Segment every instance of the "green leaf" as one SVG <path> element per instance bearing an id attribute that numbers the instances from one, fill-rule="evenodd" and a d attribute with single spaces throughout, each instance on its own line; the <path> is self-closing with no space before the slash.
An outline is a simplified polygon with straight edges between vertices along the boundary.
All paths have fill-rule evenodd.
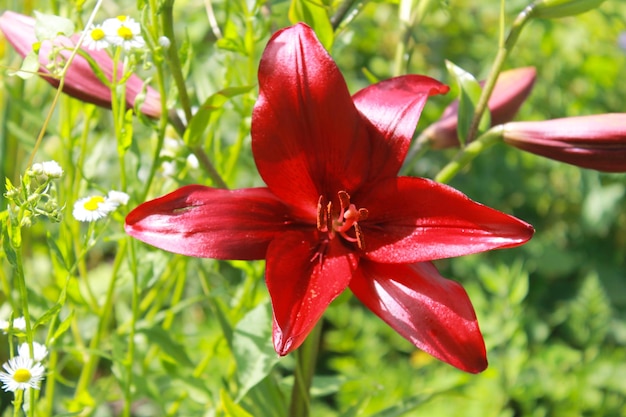
<path id="1" fill-rule="evenodd" d="M 173 361 L 182 366 L 192 367 L 193 365 L 187 354 L 183 345 L 173 340 L 168 332 L 159 327 L 153 327 L 148 329 L 137 329 L 137 331 L 146 335 L 149 340 L 159 346 L 162 352 L 169 360 Z"/>
<path id="2" fill-rule="evenodd" d="M 321 0 L 292 0 L 289 11 L 289 18 L 292 23 L 304 22 L 308 24 L 315 32 L 322 45 L 329 51 L 334 41 L 334 34 L 328 10 Z"/>
<path id="3" fill-rule="evenodd" d="M 130 109 L 125 112 L 123 128 L 121 136 L 118 141 L 118 152 L 123 153 L 127 151 L 130 147 L 132 143 L 133 131 L 133 111 L 134 110 Z"/>
<path id="4" fill-rule="evenodd" d="M 236 403 L 223 388 L 220 392 L 220 396 L 221 404 L 225 413 L 225 416 L 230 417 L 254 417 L 239 405 Z"/>
<path id="5" fill-rule="evenodd" d="M 253 387 L 268 375 L 279 360 L 272 343 L 272 314 L 268 303 L 264 303 L 251 310 L 235 327 L 233 335 L 233 353 L 237 364 L 238 378 L 241 385 L 238 396 L 239 400 Z"/>
<path id="6" fill-rule="evenodd" d="M 58 314 L 61 309 L 63 305 L 64 304 L 58 303 L 48 310 L 34 323 L 33 328 L 34 329 L 49 322 L 52 318 Z M 63 303 L 65 300 L 65 295 L 64 297 L 65 292 L 62 292 Z"/>
<path id="7" fill-rule="evenodd" d="M 184 140 L 187 145 L 191 147 L 198 145 L 210 121 L 210 117 L 213 112 L 222 108 L 227 101 L 236 96 L 246 93 L 252 89 L 252 86 L 242 86 L 238 87 L 231 87 L 217 92 L 207 98 L 196 113 L 192 118 L 184 135 Z"/>
<path id="8" fill-rule="evenodd" d="M 69 270 L 67 263 L 63 254 L 58 246 L 56 239 L 53 238 L 49 232 L 45 234 L 48 247 L 56 259 L 59 264 L 63 266 L 66 271 Z"/>
<path id="9" fill-rule="evenodd" d="M 472 120 L 474 116 L 476 106 L 483 90 L 480 85 L 470 73 L 457 66 L 453 63 L 446 60 L 447 69 L 450 74 L 455 80 L 459 89 L 459 102 L 457 132 L 461 146 L 465 145 L 469 132 Z M 483 131 L 489 128 L 490 122 L 490 116 L 487 108 L 481 119 L 479 126 L 479 131 Z"/>
<path id="10" fill-rule="evenodd" d="M 60 35 L 70 37 L 75 31 L 75 26 L 72 20 L 58 16 L 45 14 L 36 11 L 34 12 L 36 20 L 35 25 L 35 34 L 38 40 L 40 41 L 53 39 Z"/>
<path id="11" fill-rule="evenodd" d="M 74 310 L 71 310 L 69 315 L 61 322 L 55 331 L 55 332 L 52 338 L 57 339 L 65 333 L 70 326 L 74 316 Z"/>
<path id="12" fill-rule="evenodd" d="M 223 37 L 217 40 L 216 44 L 219 48 L 234 52 L 241 54 L 245 56 L 248 54 L 246 48 L 245 40 L 240 36 L 238 26 L 231 20 L 227 20 L 223 29 Z"/>
<path id="13" fill-rule="evenodd" d="M 23 79 L 28 79 L 36 75 L 39 69 L 40 65 L 38 55 L 35 51 L 30 51 L 24 58 L 21 65 L 19 70 L 15 71 L 8 71 L 9 76 L 17 76 Z"/>

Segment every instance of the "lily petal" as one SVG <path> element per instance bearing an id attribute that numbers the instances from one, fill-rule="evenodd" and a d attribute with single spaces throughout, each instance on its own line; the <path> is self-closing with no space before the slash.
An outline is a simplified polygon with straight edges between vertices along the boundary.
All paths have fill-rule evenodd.
<path id="1" fill-rule="evenodd" d="M 516 218 L 473 201 L 460 192 L 448 186 L 423 178 L 398 177 L 399 178 L 381 182 L 369 191 L 368 195 L 355 197 L 353 201 L 360 207 L 365 207 L 369 213 L 368 219 L 360 223 L 365 241 L 365 258 L 384 263 L 411 263 L 466 255 L 499 248 L 513 247 L 524 243 L 532 237 L 534 230 L 530 225 Z"/>
<path id="2" fill-rule="evenodd" d="M 317 204 L 320 195 L 333 195 L 342 190 L 349 192 L 357 188 L 367 177 L 369 157 L 369 140 L 366 125 L 355 107 L 344 80 L 334 61 L 319 42 L 311 28 L 302 23 L 276 32 L 269 42 L 262 57 L 259 68 L 259 98 L 254 108 L 252 118 L 252 147 L 257 167 L 266 184 L 281 199 L 301 211 L 305 215 L 315 220 Z"/>
<path id="3" fill-rule="evenodd" d="M 482 372 L 487 366 L 486 350 L 473 307 L 466 292 L 460 284 L 442 277 L 430 262 L 393 265 L 362 261 L 350 284 L 350 289 L 364 304 L 400 334 L 416 346 L 435 357 L 464 371 L 474 373 Z"/>
<path id="4" fill-rule="evenodd" d="M 508 123 L 504 126 L 503 138 L 506 143 L 526 151 L 552 159 L 585 168 L 608 172 L 626 172 L 626 113 L 610 113 L 555 119 L 544 121 L 516 122 Z"/>
<path id="5" fill-rule="evenodd" d="M 428 97 L 437 94 L 444 94 L 449 91 L 449 87 L 429 77 L 417 75 L 407 75 L 379 82 L 359 91 L 353 97 L 356 107 L 372 124 L 375 130 L 372 134 L 370 172 L 377 178 L 383 178 L 389 176 L 396 176 L 403 163 L 422 111 Z"/>
<path id="6" fill-rule="evenodd" d="M 271 297 L 274 315 L 273 339 L 276 352 L 280 355 L 285 355 L 299 347 L 318 321 L 330 303 L 346 289 L 358 263 L 358 258 L 340 243 L 338 239 L 331 240 L 326 244 L 321 243 L 315 233 L 295 232 L 281 234 L 270 244 L 267 255 L 266 274 L 267 286 Z"/>
<path id="7" fill-rule="evenodd" d="M 244 260 L 264 259 L 269 242 L 280 232 L 285 230 L 289 221 L 286 208 L 267 188 L 253 188 L 234 190 L 217 189 L 198 185 L 190 185 L 179 189 L 162 197 L 143 203 L 127 215 L 125 229 L 128 234 L 142 241 L 162 249 L 184 255 L 219 259 Z"/>

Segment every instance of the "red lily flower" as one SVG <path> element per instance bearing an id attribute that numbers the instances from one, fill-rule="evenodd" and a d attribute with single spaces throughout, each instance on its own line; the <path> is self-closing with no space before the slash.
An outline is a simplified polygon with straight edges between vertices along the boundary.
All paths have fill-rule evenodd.
<path id="1" fill-rule="evenodd" d="M 474 202 L 450 187 L 422 178 L 397 177 L 427 96 L 447 92 L 447 87 L 428 77 L 411 75 L 395 78 L 367 87 L 351 97 L 341 73 L 308 26 L 300 24 L 278 31 L 269 41 L 259 65 L 260 94 L 252 115 L 252 148 L 258 170 L 268 187 L 228 190 L 192 185 L 136 207 L 125 220 L 128 234 L 162 249 L 193 256 L 227 259 L 266 259 L 266 281 L 273 305 L 274 323 L 273 340 L 276 351 L 282 356 L 297 348 L 319 320 L 327 306 L 348 287 L 369 308 L 419 348 L 469 373 L 482 371 L 487 365 L 484 343 L 469 298 L 461 286 L 440 276 L 430 260 L 519 245 L 530 238 L 534 230 L 526 223 Z"/>
<path id="2" fill-rule="evenodd" d="M 544 121 L 514 122 L 504 125 L 503 136 L 505 142 L 520 149 L 552 159 L 585 168 L 608 172 L 626 172 L 626 113 L 611 113 L 605 114 L 563 118 Z"/>
<path id="3" fill-rule="evenodd" d="M 523 67 L 502 72 L 498 77 L 492 94 L 488 102 L 488 107 L 491 113 L 491 127 L 508 122 L 514 118 L 517 112 L 529 95 L 534 85 L 536 74 L 535 67 Z M 427 128 L 422 135 L 430 141 L 432 148 L 439 149 L 460 146 L 457 133 L 459 101 L 455 99 L 444 111 L 440 119 Z"/>
<path id="4" fill-rule="evenodd" d="M 74 58 L 67 72 L 63 88 L 63 92 L 77 99 L 106 108 L 111 108 L 111 90 L 100 81 L 85 58 L 78 54 Z M 0 28 L 9 42 L 22 57 L 28 56 L 37 40 L 35 33 L 35 19 L 31 17 L 10 11 L 5 11 L 0 18 Z M 126 81 L 126 103 L 129 108 L 134 108 L 136 98 L 145 90 L 145 95 L 140 111 L 148 117 L 159 118 L 161 113 L 160 94 L 148 85 L 144 86 L 144 81 L 133 73 Z M 69 58 L 81 35 L 76 34 L 70 38 L 59 36 L 53 41 L 45 41 L 41 43 L 38 53 L 40 66 L 39 70 L 40 74 L 51 74 L 47 67 L 50 63 L 50 56 L 53 46 L 64 47 L 59 54 L 65 59 Z M 81 50 L 92 57 L 108 80 L 112 80 L 113 70 L 113 61 L 107 52 L 103 50 Z M 53 77 L 41 75 L 47 82 L 57 89 L 60 84 L 59 79 Z M 118 67 L 118 74 L 122 72 L 123 68 L 121 62 Z"/>

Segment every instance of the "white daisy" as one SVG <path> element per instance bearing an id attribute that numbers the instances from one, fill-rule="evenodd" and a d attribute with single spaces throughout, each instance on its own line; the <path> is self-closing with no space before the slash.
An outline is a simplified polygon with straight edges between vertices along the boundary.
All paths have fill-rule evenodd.
<path id="1" fill-rule="evenodd" d="M 114 204 L 116 207 L 120 205 L 126 205 L 131 197 L 126 193 L 120 191 L 112 190 L 108 192 L 106 200 L 112 204 Z"/>
<path id="2" fill-rule="evenodd" d="M 32 358 L 35 362 L 40 362 L 44 360 L 48 353 L 48 351 L 45 345 L 33 341 L 33 355 L 30 354 L 30 348 L 28 343 L 22 343 L 18 348 L 18 356 L 20 356 L 28 358 Z"/>
<path id="3" fill-rule="evenodd" d="M 92 50 L 101 50 L 107 48 L 110 44 L 106 38 L 106 34 L 101 25 L 95 25 L 87 31 L 87 34 L 83 42 L 83 46 L 87 49 Z"/>
<path id="4" fill-rule="evenodd" d="M 7 391 L 25 390 L 29 388 L 40 389 L 40 384 L 44 377 L 45 369 L 40 363 L 35 363 L 32 359 L 21 356 L 17 356 L 2 365 L 6 372 L 0 372 L 0 380 L 3 384 L 2 388 Z"/>
<path id="5" fill-rule="evenodd" d="M 52 160 L 39 163 L 32 164 L 31 171 L 35 174 L 47 178 L 60 178 L 63 174 L 63 169 L 56 161 Z"/>
<path id="6" fill-rule="evenodd" d="M 117 205 L 112 203 L 102 196 L 92 196 L 80 199 L 75 202 L 73 209 L 73 215 L 76 220 L 83 222 L 92 222 L 107 216 L 110 213 L 116 209 Z"/>
<path id="7" fill-rule="evenodd" d="M 118 16 L 115 18 L 106 19 L 103 23 L 101 27 L 105 34 L 105 38 L 110 44 L 123 47 L 125 50 L 138 49 L 145 47 L 145 41 L 141 35 L 141 31 L 140 24 L 133 19 L 127 16 Z"/>
<path id="8" fill-rule="evenodd" d="M 14 330 L 25 331 L 26 327 L 26 322 L 24 317 L 18 317 L 13 320 L 12 327 Z M 0 320 L 0 330 L 1 330 L 5 333 L 8 331 L 10 323 L 6 320 Z"/>

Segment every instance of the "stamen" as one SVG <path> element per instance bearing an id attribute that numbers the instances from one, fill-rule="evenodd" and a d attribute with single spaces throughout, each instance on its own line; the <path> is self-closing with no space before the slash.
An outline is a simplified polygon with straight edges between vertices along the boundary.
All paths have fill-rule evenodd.
<path id="1" fill-rule="evenodd" d="M 320 196 L 318 201 L 317 212 L 317 230 L 324 232 L 328 231 L 328 224 L 327 213 L 325 209 L 326 204 L 324 196 Z"/>
<path id="2" fill-rule="evenodd" d="M 339 213 L 333 213 L 333 207 L 332 202 L 328 202 L 324 196 L 319 197 L 317 209 L 317 229 L 321 232 L 328 233 L 328 238 L 332 240 L 337 233 L 344 239 L 349 242 L 354 243 L 362 250 L 366 247 L 362 230 L 358 222 L 367 219 L 369 214 L 368 210 L 364 208 L 357 208 L 355 204 L 351 204 L 349 194 L 345 191 L 339 191 L 337 195 L 339 200 L 340 208 Z M 347 233 L 354 227 L 354 237 Z"/>
<path id="3" fill-rule="evenodd" d="M 348 193 L 344 191 L 339 191 L 338 193 L 338 197 L 340 201 L 340 204 L 342 212 L 346 210 L 350 205 L 350 197 Z"/>

